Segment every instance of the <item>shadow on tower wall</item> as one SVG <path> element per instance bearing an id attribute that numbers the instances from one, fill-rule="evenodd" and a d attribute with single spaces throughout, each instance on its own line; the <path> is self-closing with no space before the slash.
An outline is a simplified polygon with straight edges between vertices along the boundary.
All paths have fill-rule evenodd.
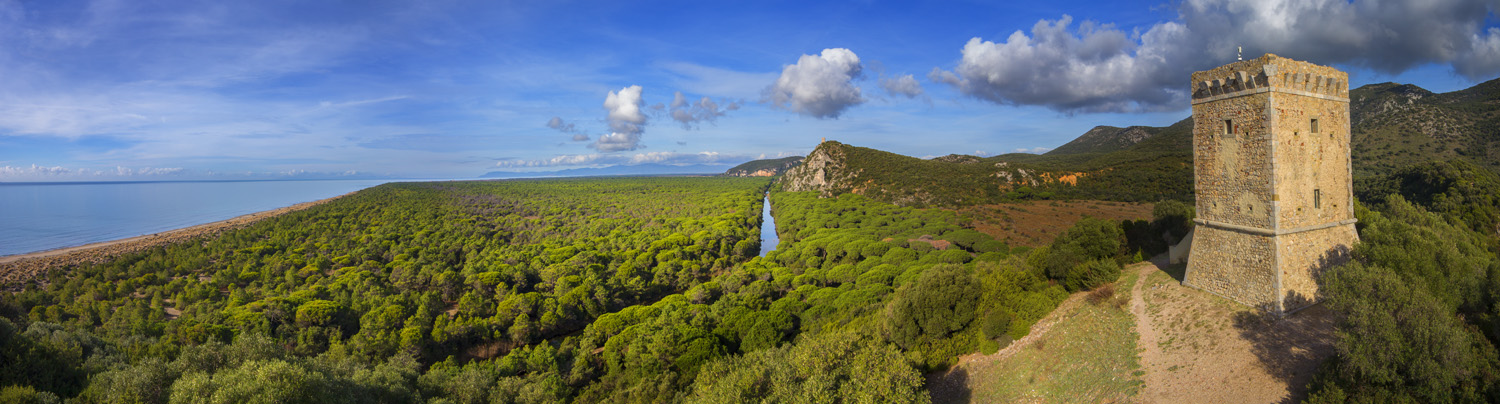
<path id="1" fill-rule="evenodd" d="M 1325 307 L 1317 304 L 1323 297 L 1289 293 L 1284 302 L 1290 314 L 1285 314 L 1264 308 L 1236 313 L 1233 319 L 1233 325 L 1243 338 L 1251 343 L 1251 350 L 1267 373 L 1293 387 L 1294 393 L 1282 398 L 1281 402 L 1288 403 L 1300 402 L 1305 399 L 1305 390 L 1300 388 L 1310 383 L 1318 364 L 1333 353 L 1332 336 L 1336 316 Z M 1320 290 L 1324 285 L 1324 275 L 1351 259 L 1351 249 L 1347 246 L 1338 246 L 1325 252 L 1310 269 Z"/>

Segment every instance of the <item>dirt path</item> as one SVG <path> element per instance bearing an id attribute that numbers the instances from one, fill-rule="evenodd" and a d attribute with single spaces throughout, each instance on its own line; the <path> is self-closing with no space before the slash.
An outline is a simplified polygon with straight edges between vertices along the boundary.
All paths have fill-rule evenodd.
<path id="1" fill-rule="evenodd" d="M 1125 310 L 1112 320 L 1097 305 L 1089 305 L 1088 293 L 1075 293 L 1037 323 L 1028 335 L 992 355 L 973 354 L 964 356 L 950 370 L 927 375 L 927 385 L 935 403 L 965 403 L 995 401 L 997 395 L 1028 402 L 1085 402 L 1096 401 L 1161 403 L 1264 403 L 1297 402 L 1305 397 L 1307 385 L 1319 365 L 1332 353 L 1333 315 L 1320 304 L 1283 318 L 1265 315 L 1239 304 L 1180 284 L 1182 266 L 1167 266 L 1163 256 L 1152 262 L 1130 265 L 1117 287 L 1129 289 L 1129 300 L 1115 306 Z M 1115 338 L 1090 335 L 1109 329 L 1087 327 L 1115 320 L 1134 333 L 1114 332 Z M 1102 382 L 1088 369 L 1107 369 L 1102 379 L 1135 381 L 1128 383 Z M 1062 348 L 1070 343 L 1087 345 L 1085 352 L 1070 354 Z M 1062 384 L 1063 388 L 1043 388 L 1045 383 Z M 1120 360 L 1121 356 L 1133 359 L 1126 364 Z M 1089 308 L 1094 315 L 1079 315 Z"/>
<path id="2" fill-rule="evenodd" d="M 968 378 L 968 370 L 966 365 L 992 363 L 1002 361 L 1033 345 L 1037 340 L 1045 338 L 1051 329 L 1065 313 L 1070 313 L 1086 297 L 1085 293 L 1075 293 L 1061 303 L 1056 308 L 1034 324 L 1028 334 L 992 354 L 974 353 L 962 356 L 948 371 L 926 374 L 928 390 L 936 403 L 965 402 L 972 388 L 969 384 L 973 381 Z"/>
<path id="3" fill-rule="evenodd" d="M 1135 317 L 1145 384 L 1139 398 L 1146 403 L 1209 402 L 1262 403 L 1296 402 L 1305 397 L 1307 384 L 1319 364 L 1332 353 L 1333 317 L 1321 304 L 1283 318 L 1267 316 L 1211 294 L 1182 286 L 1162 259 L 1151 263 L 1130 267 L 1140 273 L 1141 279 L 1134 287 L 1129 309 Z"/>

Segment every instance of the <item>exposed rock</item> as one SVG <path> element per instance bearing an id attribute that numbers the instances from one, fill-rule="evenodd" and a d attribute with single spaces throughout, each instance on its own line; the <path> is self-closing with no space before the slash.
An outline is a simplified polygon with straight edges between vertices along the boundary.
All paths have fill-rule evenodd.
<path id="1" fill-rule="evenodd" d="M 966 164 L 977 163 L 982 160 L 978 157 L 969 155 L 949 154 L 949 155 L 933 158 L 932 160 L 944 162 Z"/>
<path id="2" fill-rule="evenodd" d="M 851 182 L 859 172 L 849 172 L 847 159 L 846 146 L 836 141 L 827 141 L 822 143 L 804 159 L 802 164 L 787 171 L 782 180 L 787 191 L 817 191 L 823 196 L 831 196 L 850 190 L 852 186 Z"/>
<path id="3" fill-rule="evenodd" d="M 1078 153 L 1106 152 L 1126 149 L 1155 135 L 1156 133 L 1147 129 L 1158 129 L 1140 126 L 1134 126 L 1123 128 L 1108 126 L 1097 126 L 1075 139 L 1047 153 L 1052 155 Z"/>
<path id="4" fill-rule="evenodd" d="M 796 156 L 778 159 L 772 159 L 756 160 L 739 165 L 728 170 L 723 174 L 724 176 L 741 177 L 769 177 L 779 175 L 791 168 L 800 165 L 804 157 Z"/>

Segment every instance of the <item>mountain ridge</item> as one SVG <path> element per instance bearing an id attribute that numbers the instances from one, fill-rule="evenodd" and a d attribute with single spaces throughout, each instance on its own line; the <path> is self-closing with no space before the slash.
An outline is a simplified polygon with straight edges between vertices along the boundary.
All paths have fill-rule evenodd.
<path id="1" fill-rule="evenodd" d="M 1190 116 L 1169 126 L 1098 126 L 1044 155 L 1015 153 L 983 158 L 955 154 L 927 160 L 835 142 L 824 142 L 808 155 L 805 164 L 788 171 L 782 182 L 785 189 L 817 191 L 826 196 L 853 192 L 900 205 L 942 206 L 1030 199 L 1099 199 L 1125 201 L 1192 200 L 1193 121 Z M 1366 85 L 1350 91 L 1351 136 L 1354 178 L 1382 177 L 1418 163 L 1461 159 L 1494 172 L 1500 172 L 1500 78 L 1462 90 L 1438 94 L 1411 84 L 1383 83 Z"/>
<path id="2" fill-rule="evenodd" d="M 779 175 L 791 168 L 796 166 L 802 162 L 804 158 L 803 156 L 790 156 L 782 158 L 754 160 L 738 165 L 727 170 L 721 175 L 735 177 L 767 177 Z"/>

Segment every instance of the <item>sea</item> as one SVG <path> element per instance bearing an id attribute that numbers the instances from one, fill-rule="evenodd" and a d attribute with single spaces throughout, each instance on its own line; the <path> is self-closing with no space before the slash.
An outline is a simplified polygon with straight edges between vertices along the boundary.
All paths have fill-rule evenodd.
<path id="1" fill-rule="evenodd" d="M 281 181 L 208 181 L 45 183 L 0 183 L 0 256 L 28 253 L 134 237 L 224 220 L 243 215 L 336 196 L 386 183 L 393 180 L 285 180 Z"/>

